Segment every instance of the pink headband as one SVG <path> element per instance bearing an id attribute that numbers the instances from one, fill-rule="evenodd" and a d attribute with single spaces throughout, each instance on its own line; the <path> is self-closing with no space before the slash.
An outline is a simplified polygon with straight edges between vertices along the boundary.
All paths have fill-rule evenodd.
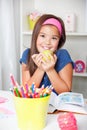
<path id="1" fill-rule="evenodd" d="M 43 24 L 44 25 L 48 24 L 52 24 L 52 25 L 56 26 L 59 31 L 59 32 L 61 36 L 62 30 L 61 23 L 57 20 L 54 18 L 50 18 L 46 20 Z"/>

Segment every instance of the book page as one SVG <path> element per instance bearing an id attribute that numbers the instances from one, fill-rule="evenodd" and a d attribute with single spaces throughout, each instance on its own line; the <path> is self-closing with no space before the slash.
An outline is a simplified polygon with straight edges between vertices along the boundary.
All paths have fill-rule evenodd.
<path id="1" fill-rule="evenodd" d="M 77 105 L 84 106 L 84 101 L 83 94 L 79 93 L 69 92 L 65 92 L 60 94 L 59 93 L 58 98 L 59 102 L 71 104 Z"/>

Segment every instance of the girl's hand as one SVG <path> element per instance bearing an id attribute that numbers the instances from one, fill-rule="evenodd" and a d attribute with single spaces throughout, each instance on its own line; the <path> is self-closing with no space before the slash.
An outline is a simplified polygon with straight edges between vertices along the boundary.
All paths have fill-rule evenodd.
<path id="1" fill-rule="evenodd" d="M 53 68 L 54 68 L 55 65 L 57 60 L 57 57 L 54 53 L 53 57 L 52 55 L 50 55 L 50 59 L 46 57 L 45 56 L 45 60 L 44 61 L 43 54 L 41 53 L 37 54 L 32 55 L 32 58 L 34 62 L 37 66 L 37 67 L 46 72 L 47 71 Z"/>
<path id="2" fill-rule="evenodd" d="M 41 64 L 43 69 L 45 72 L 50 70 L 50 69 L 54 68 L 57 60 L 57 57 L 54 53 L 53 57 L 52 55 L 50 55 L 50 59 L 46 57 L 45 56 L 45 60 L 42 58 Z"/>
<path id="3" fill-rule="evenodd" d="M 37 54 L 33 54 L 32 57 L 32 58 L 34 62 L 37 66 L 39 68 L 43 70 L 42 65 L 42 59 L 43 57 L 41 53 Z"/>

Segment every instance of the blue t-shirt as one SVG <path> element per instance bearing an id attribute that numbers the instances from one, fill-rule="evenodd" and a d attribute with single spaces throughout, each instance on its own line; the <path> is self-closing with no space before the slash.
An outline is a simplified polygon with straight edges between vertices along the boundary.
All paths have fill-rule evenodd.
<path id="1" fill-rule="evenodd" d="M 65 68 L 63 67 L 65 66 L 69 63 L 71 63 L 73 68 L 74 68 L 74 63 L 71 58 L 67 50 L 65 49 L 61 49 L 56 51 L 56 55 L 58 58 L 58 59 L 55 66 L 55 69 L 58 73 L 61 69 Z M 45 87 L 51 85 L 51 83 L 46 73 L 45 73 L 41 83 L 40 86 L 40 87 L 44 84 Z M 22 62 L 26 64 L 27 62 L 28 57 L 29 49 L 26 49 L 23 53 L 21 59 L 20 58 L 20 63 L 22 63 Z M 56 93 L 54 90 L 53 91 Z"/>

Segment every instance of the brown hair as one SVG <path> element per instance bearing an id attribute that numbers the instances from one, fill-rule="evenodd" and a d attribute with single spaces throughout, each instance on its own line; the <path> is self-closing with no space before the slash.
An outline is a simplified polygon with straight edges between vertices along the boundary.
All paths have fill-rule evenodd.
<path id="1" fill-rule="evenodd" d="M 61 34 L 59 42 L 58 47 L 57 49 L 61 48 L 64 44 L 66 40 L 65 29 L 64 23 L 62 19 L 61 18 L 51 14 L 45 14 L 41 16 L 36 23 L 34 27 L 33 34 L 32 32 L 31 46 L 28 56 L 27 67 L 29 69 L 30 75 L 34 75 L 33 74 L 35 71 L 37 67 L 34 63 L 31 57 L 32 55 L 38 53 L 38 51 L 36 47 L 36 43 L 38 35 L 42 26 L 42 25 L 44 22 L 45 21 L 50 18 L 54 18 L 58 20 L 61 24 L 62 30 L 62 34 Z"/>

